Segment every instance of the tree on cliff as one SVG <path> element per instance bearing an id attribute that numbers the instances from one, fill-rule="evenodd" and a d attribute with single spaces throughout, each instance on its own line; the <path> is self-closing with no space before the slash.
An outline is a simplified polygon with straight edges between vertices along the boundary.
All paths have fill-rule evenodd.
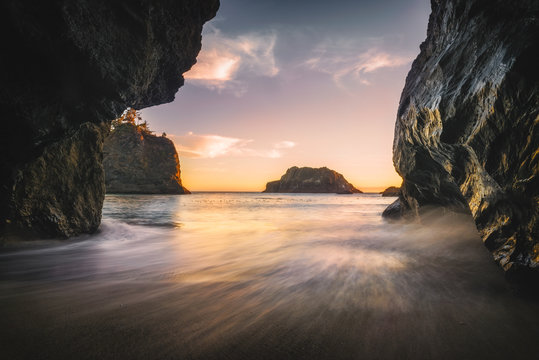
<path id="1" fill-rule="evenodd" d="M 127 108 L 120 117 L 112 121 L 111 127 L 113 130 L 123 123 L 128 123 L 133 125 L 137 127 L 137 129 L 148 133 L 153 133 L 150 131 L 148 122 L 146 120 L 142 120 L 141 112 L 133 108 Z"/>
<path id="2" fill-rule="evenodd" d="M 133 124 L 135 124 L 138 119 L 138 122 L 142 122 L 141 114 L 140 112 L 133 108 L 127 108 L 119 118 L 120 122 L 127 122 Z"/>

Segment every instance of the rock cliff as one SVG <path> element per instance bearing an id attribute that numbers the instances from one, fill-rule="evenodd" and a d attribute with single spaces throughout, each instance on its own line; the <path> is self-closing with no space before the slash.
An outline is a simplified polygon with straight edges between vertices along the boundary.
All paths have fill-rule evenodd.
<path id="1" fill-rule="evenodd" d="M 60 0 L 39 2 L 6 0 L 0 6 L 3 17 L 0 34 L 4 54 L 0 59 L 0 100 L 5 120 L 0 138 L 0 234 L 25 231 L 40 235 L 65 237 L 96 230 L 99 225 L 105 191 L 102 161 L 102 145 L 112 120 L 128 107 L 142 108 L 172 101 L 177 90 L 183 83 L 182 74 L 194 64 L 201 45 L 202 24 L 214 16 L 219 6 L 219 0 L 108 1 Z"/>
<path id="2" fill-rule="evenodd" d="M 343 194 L 362 193 L 357 189 L 351 184 L 339 173 L 326 167 L 318 168 L 305 167 L 299 168 L 295 166 L 288 169 L 281 179 L 276 181 L 268 182 L 264 191 L 267 193 L 336 193 Z"/>
<path id="3" fill-rule="evenodd" d="M 516 278 L 536 277 L 539 269 L 539 136 L 538 132 L 539 112 L 537 50 L 539 46 L 539 2 L 532 0 L 513 1 L 497 0 L 433 0 L 426 39 L 420 48 L 420 53 L 408 74 L 398 109 L 394 142 L 394 165 L 404 180 L 399 204 L 394 204 L 392 209 L 420 214 L 427 205 L 438 205 L 471 213 L 484 243 L 507 274 Z"/>
<path id="4" fill-rule="evenodd" d="M 180 165 L 178 155 L 172 141 L 164 136 L 156 136 L 130 123 L 125 123 L 117 126 L 105 140 L 103 151 L 104 157 L 103 162 L 105 173 L 105 184 L 107 193 L 133 193 L 156 194 L 186 194 L 191 193 L 182 186 L 180 175 Z"/>

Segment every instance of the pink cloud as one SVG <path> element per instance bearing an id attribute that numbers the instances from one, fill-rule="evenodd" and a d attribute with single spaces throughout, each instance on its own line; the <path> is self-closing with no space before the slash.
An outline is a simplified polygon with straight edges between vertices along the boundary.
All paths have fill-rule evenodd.
<path id="1" fill-rule="evenodd" d="M 210 25 L 205 27 L 202 44 L 202 49 L 193 68 L 184 75 L 188 82 L 195 85 L 204 86 L 217 91 L 230 90 L 238 96 L 245 94 L 247 84 L 239 79 L 244 75 L 272 77 L 279 73 L 279 69 L 276 65 L 274 50 L 276 39 L 276 34 L 271 32 L 263 34 L 253 33 L 246 34 L 235 37 L 228 37 L 224 35 L 216 28 Z"/>
<path id="2" fill-rule="evenodd" d="M 255 149 L 250 146 L 254 141 L 249 139 L 244 139 L 211 134 L 207 135 L 200 135 L 190 132 L 184 135 L 168 135 L 173 141 L 182 157 L 195 158 L 213 158 L 230 156 L 241 157 L 254 157 L 279 158 L 283 156 L 283 150 L 293 148 L 296 144 L 291 141 L 282 141 L 273 145 L 270 149 Z"/>

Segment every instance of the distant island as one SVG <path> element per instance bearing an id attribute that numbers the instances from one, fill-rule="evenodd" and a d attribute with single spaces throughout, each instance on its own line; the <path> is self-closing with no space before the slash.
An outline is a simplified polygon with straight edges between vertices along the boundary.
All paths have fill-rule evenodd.
<path id="1" fill-rule="evenodd" d="M 288 169 L 280 180 L 272 181 L 267 183 L 266 188 L 263 192 L 268 193 L 333 193 L 342 194 L 363 193 L 345 179 L 343 175 L 326 167 L 317 168 L 305 167 L 300 167 L 295 166 Z"/>
<path id="2" fill-rule="evenodd" d="M 104 157 L 103 161 L 105 172 L 105 184 L 107 193 L 155 194 L 190 194 L 189 190 L 182 186 L 180 175 L 180 165 L 178 155 L 173 142 L 165 136 L 167 135 L 157 136 L 150 131 L 146 122 L 142 122 L 139 113 L 132 109 L 125 113 L 118 119 L 113 122 L 113 129 L 104 142 Z M 134 122 L 138 119 L 139 123 Z"/>
<path id="3" fill-rule="evenodd" d="M 381 197 L 386 197 L 399 196 L 400 192 L 400 187 L 391 186 L 379 193 L 383 196 Z"/>

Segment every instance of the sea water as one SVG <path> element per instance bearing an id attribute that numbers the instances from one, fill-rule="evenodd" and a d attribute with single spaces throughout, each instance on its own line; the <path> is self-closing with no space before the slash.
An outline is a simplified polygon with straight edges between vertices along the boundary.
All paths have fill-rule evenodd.
<path id="1" fill-rule="evenodd" d="M 334 195 L 318 194 L 197 193 L 187 196 L 147 195 L 108 195 L 105 200 L 102 224 L 97 234 L 64 241 L 40 242 L 22 248 L 8 249 L 0 253 L 0 348 L 6 359 L 30 358 L 147 359 L 171 358 L 224 359 L 492 359 L 534 355 L 539 332 L 539 303 L 515 296 L 480 239 L 468 214 L 436 214 L 414 223 L 389 223 L 382 219 L 381 212 L 395 198 L 384 198 L 377 194 Z"/>

